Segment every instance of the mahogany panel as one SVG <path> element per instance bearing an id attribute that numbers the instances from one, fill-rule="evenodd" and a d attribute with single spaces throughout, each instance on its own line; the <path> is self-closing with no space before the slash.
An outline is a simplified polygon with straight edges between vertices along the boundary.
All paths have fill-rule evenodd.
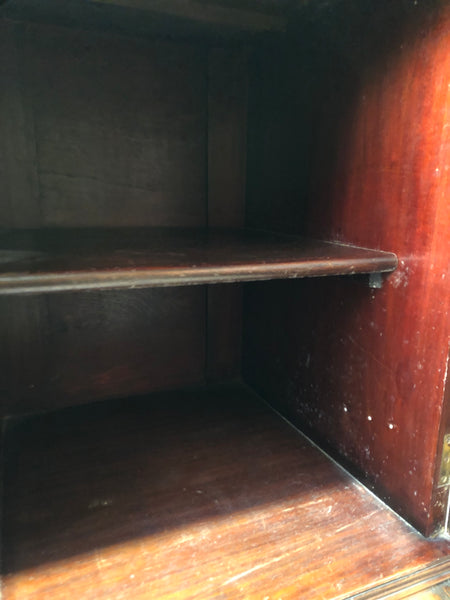
<path id="1" fill-rule="evenodd" d="M 354 243 L 397 252 L 400 266 L 378 290 L 346 280 L 306 282 L 282 287 L 280 296 L 272 285 L 261 295 L 250 294 L 245 319 L 249 318 L 248 346 L 247 377 L 260 391 L 283 406 L 296 423 L 306 427 L 356 469 L 391 504 L 426 534 L 442 526 L 442 506 L 433 508 L 438 455 L 442 444 L 442 421 L 446 368 L 450 337 L 450 287 L 449 267 L 450 245 L 449 175 L 450 149 L 449 77 L 450 73 L 450 11 L 446 3 L 376 3 L 342 3 L 341 9 L 313 23 L 314 41 L 304 27 L 297 57 L 299 78 L 308 73 L 305 87 L 315 103 L 308 111 L 314 125 L 314 137 L 306 137 L 312 153 L 310 176 L 298 181 L 299 197 L 308 189 L 309 201 L 305 211 L 309 219 L 289 226 L 321 238 Z M 311 68 L 307 70 L 299 55 L 306 47 Z M 290 211 L 282 204 L 284 220 Z"/>
<path id="2" fill-rule="evenodd" d="M 6 297 L 0 298 L 0 387 L 2 399 L 1 415 L 33 412 L 84 403 L 91 400 L 122 396 L 129 393 L 140 394 L 204 381 L 205 349 L 205 290 L 200 287 L 172 289 L 65 293 L 54 295 Z"/>
<path id="3" fill-rule="evenodd" d="M 381 584 L 393 588 L 401 581 L 441 581 L 449 571 L 448 543 L 425 540 L 247 390 L 237 387 L 224 387 L 211 390 L 164 393 L 137 400 L 131 399 L 66 410 L 61 412 L 7 421 L 5 469 L 3 596 L 6 600 L 89 598 L 114 600 L 121 598 L 246 598 L 321 599 L 344 598 L 357 593 L 374 598 Z"/>
<path id="4" fill-rule="evenodd" d="M 240 229 L 187 229 L 173 228 L 133 229 L 119 228 L 109 229 L 87 228 L 89 229 L 13 230 L 0 232 L 0 293 L 6 294 L 95 289 L 128 288 L 227 282 L 392 271 L 398 264 L 394 254 L 339 244 L 333 244 L 310 239 L 265 232 Z"/>
<path id="5" fill-rule="evenodd" d="M 316 201 L 312 214 L 311 233 L 320 235 L 326 230 L 331 238 L 389 248 L 398 254 L 400 266 L 370 307 L 366 305 L 359 313 L 367 326 L 362 332 L 356 319 L 338 350 L 344 355 L 355 344 L 370 353 L 364 370 L 366 382 L 365 404 L 374 413 L 382 403 L 384 414 L 390 413 L 394 421 L 395 442 L 389 438 L 391 431 L 382 420 L 373 432 L 364 434 L 364 443 L 377 452 L 385 447 L 384 464 L 373 460 L 371 468 L 363 457 L 359 459 L 374 481 L 381 480 L 398 506 L 411 515 L 421 529 L 429 533 L 442 523 L 433 512 L 432 501 L 437 457 L 443 438 L 439 436 L 450 335 L 450 280 L 449 276 L 450 238 L 449 176 L 450 148 L 449 76 L 450 72 L 450 12 L 447 4 L 432 3 L 417 17 L 410 11 L 401 12 L 392 26 L 388 11 L 383 25 L 394 46 L 389 56 L 378 58 L 372 54 L 372 64 L 362 73 L 361 88 L 353 102 L 353 115 L 344 120 L 347 134 L 339 140 L 339 152 L 331 162 L 330 178 L 316 177 L 313 189 Z M 336 371 L 330 379 L 330 385 L 343 385 L 355 403 L 357 396 Z M 346 427 L 342 424 L 330 436 L 336 441 Z M 318 143 L 326 141 L 323 129 Z M 389 373 L 379 366 L 389 364 Z M 337 424 L 344 418 L 335 414 Z M 376 51 L 369 45 L 368 54 Z"/>

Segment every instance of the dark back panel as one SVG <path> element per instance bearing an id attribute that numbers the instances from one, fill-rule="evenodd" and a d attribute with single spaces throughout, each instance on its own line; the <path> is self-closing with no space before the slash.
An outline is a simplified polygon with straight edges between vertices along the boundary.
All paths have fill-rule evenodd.
<path id="1" fill-rule="evenodd" d="M 202 226 L 206 224 L 207 202 L 207 52 L 202 44 L 142 40 L 53 26 L 24 24 L 0 21 L 0 191 L 0 227 L 161 225 L 165 226 Z M 6 412 L 35 410 L 106 397 L 145 392 L 204 380 L 206 290 L 170 290 L 67 294 L 7 299 L 1 301 L 2 362 L 1 387 Z"/>
<path id="2" fill-rule="evenodd" d="M 14 298 L 1 298 L 0 340 L 4 341 L 0 354 L 1 362 L 0 387 L 6 413 L 30 412 L 106 398 L 140 394 L 153 390 L 178 387 L 187 383 L 196 383 L 203 380 L 205 357 L 205 296 L 204 287 L 149 290 L 65 293 Z"/>
<path id="3" fill-rule="evenodd" d="M 3 152 L 12 161 L 21 159 L 22 151 L 17 138 L 32 146 L 22 175 L 32 179 L 37 189 L 27 197 L 28 215 L 18 207 L 11 215 L 6 212 L 7 203 L 0 208 L 1 225 L 23 226 L 28 225 L 68 226 L 172 225 L 195 226 L 204 224 L 206 216 L 206 52 L 200 45 L 142 41 L 47 26 L 13 25 L 6 23 L 2 27 L 11 43 L 5 54 L 15 65 L 6 64 L 4 68 L 9 71 L 14 69 L 12 91 L 6 86 L 5 109 L 14 108 L 15 123 L 5 123 L 9 134 L 2 139 Z M 18 169 L 13 169 L 10 176 L 16 179 L 7 183 L 9 189 L 14 187 L 19 176 Z M 8 111 L 1 116 L 7 120 Z"/>
<path id="4" fill-rule="evenodd" d="M 330 11 L 311 8 L 305 28 L 297 35 L 301 40 L 285 71 L 286 104 L 294 104 L 288 94 L 299 95 L 300 116 L 292 123 L 299 149 L 294 148 L 292 133 L 285 133 L 290 141 L 286 155 L 274 158 L 279 169 L 285 159 L 290 180 L 296 185 L 288 208 L 288 198 L 274 196 L 269 163 L 274 153 L 267 138 L 265 154 L 248 157 L 254 173 L 260 172 L 257 186 L 262 199 L 261 209 L 254 200 L 249 206 L 248 221 L 270 225 L 270 217 L 279 205 L 278 226 L 304 231 L 318 237 L 397 252 L 400 262 L 398 270 L 386 279 L 382 289 L 372 289 L 363 281 L 335 280 L 277 284 L 248 288 L 246 299 L 245 378 L 374 486 L 392 505 L 427 534 L 441 523 L 442 507 L 434 505 L 438 448 L 442 448 L 441 420 L 450 332 L 448 258 L 450 251 L 449 174 L 450 150 L 447 76 L 450 68 L 450 12 L 438 3 L 429 2 L 420 7 L 398 3 L 344 3 Z M 272 105 L 261 96 L 260 114 L 270 119 Z M 313 158 L 307 174 L 302 161 L 308 150 Z M 258 134 L 261 140 L 270 129 L 269 125 Z M 301 107 L 308 106 L 309 125 Z M 299 168 L 297 176 L 293 167 L 297 159 Z"/>

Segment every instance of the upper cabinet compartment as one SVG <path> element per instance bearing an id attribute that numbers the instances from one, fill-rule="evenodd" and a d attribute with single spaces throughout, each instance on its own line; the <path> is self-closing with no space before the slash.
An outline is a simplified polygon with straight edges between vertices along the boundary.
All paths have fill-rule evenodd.
<path id="1" fill-rule="evenodd" d="M 284 174 L 271 166 L 255 167 L 254 132 L 261 111 L 252 105 L 258 87 L 253 85 L 256 52 L 266 42 L 279 44 L 285 37 L 291 3 L 270 0 L 238 2 L 187 0 L 100 0 L 34 3 L 29 0 L 7 0 L 0 12 L 3 50 L 0 65 L 0 78 L 7 91 L 0 100 L 1 113 L 9 117 L 0 119 L 0 151 L 6 167 L 1 177 L 4 200 L 0 208 L 0 294 L 202 284 L 392 271 L 398 262 L 393 254 L 351 246 L 311 240 L 304 236 L 308 228 L 293 215 L 297 237 L 263 232 L 283 229 L 275 220 L 260 226 L 254 216 L 255 178 L 262 181 L 271 167 L 279 183 L 279 193 L 270 187 L 272 205 L 286 206 Z M 277 142 L 275 133 L 260 141 L 263 153 Z M 263 213 L 269 189 L 266 185 L 258 211 Z M 295 201 L 301 206 L 305 198 L 294 188 Z M 286 104 L 282 88 L 280 101 Z"/>

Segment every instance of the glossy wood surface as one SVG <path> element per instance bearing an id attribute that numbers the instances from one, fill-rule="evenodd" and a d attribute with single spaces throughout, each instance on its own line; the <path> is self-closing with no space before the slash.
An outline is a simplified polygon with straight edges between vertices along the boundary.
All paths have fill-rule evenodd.
<path id="1" fill-rule="evenodd" d="M 226 387 L 203 391 L 187 391 L 159 394 L 138 400 L 129 399 L 6 422 L 6 437 L 3 527 L 3 599 L 86 598 L 114 600 L 120 598 L 248 598 L 319 599 L 345 598 L 406 577 L 433 575 L 436 582 L 450 566 L 446 543 L 425 540 L 326 457 L 251 393 L 240 387 Z"/>
<path id="2" fill-rule="evenodd" d="M 386 27 L 384 35 L 378 30 L 365 51 L 372 63 L 362 76 L 360 93 L 354 96 L 354 116 L 347 115 L 348 135 L 341 140 L 339 157 L 332 161 L 332 177 L 336 176 L 334 185 L 329 178 L 323 189 L 323 174 L 315 179 L 316 198 L 320 198 L 313 211 L 310 232 L 323 233 L 325 228 L 336 239 L 384 247 L 388 244 L 399 257 L 399 269 L 369 307 L 361 308 L 360 314 L 365 324 L 355 321 L 335 352 L 351 352 L 355 344 L 368 356 L 363 378 L 366 390 L 364 407 L 370 415 L 383 401 L 384 409 L 378 425 L 363 436 L 376 458 L 367 460 L 361 451 L 359 460 L 372 479 L 387 488 L 396 505 L 409 514 L 422 529 L 429 532 L 441 524 L 442 507 L 433 505 L 433 491 L 436 485 L 435 471 L 442 442 L 440 428 L 444 407 L 444 390 L 450 339 L 450 123 L 449 101 L 450 55 L 450 6 L 446 3 L 431 2 L 418 14 L 405 10 L 379 16 L 380 24 Z M 376 57 L 373 44 L 387 34 L 391 45 L 385 56 Z M 348 389 L 352 404 L 357 396 L 357 383 L 354 378 Z M 339 365 L 330 379 L 339 386 L 343 384 Z M 397 424 L 395 439 L 391 439 L 389 423 Z M 360 193 L 368 200 L 362 205 Z M 320 140 L 328 137 L 323 130 Z"/>
<path id="3" fill-rule="evenodd" d="M 260 111 L 254 113 L 261 124 L 252 143 L 255 192 L 250 195 L 249 224 L 261 226 L 275 218 L 279 229 L 394 251 L 399 256 L 399 267 L 378 290 L 350 281 L 304 282 L 297 285 L 269 286 L 257 294 L 251 289 L 244 318 L 248 323 L 247 377 L 261 392 L 284 408 L 295 422 L 309 430 L 358 472 L 392 505 L 427 534 L 442 525 L 443 500 L 436 497 L 436 471 L 442 446 L 445 380 L 450 336 L 450 204 L 450 115 L 449 111 L 450 51 L 450 14 L 447 2 L 401 3 L 344 2 L 335 11 L 311 10 L 306 25 L 299 24 L 298 40 L 292 40 L 272 58 L 268 49 L 259 61 L 254 100 Z M 277 110 L 279 130 L 274 149 L 267 145 L 256 155 L 257 141 L 272 131 L 271 78 L 284 57 L 286 66 L 279 74 L 289 119 Z M 256 198 L 266 187 L 273 191 L 272 171 L 264 175 L 273 159 L 276 169 L 284 168 L 290 195 L 278 204 L 268 192 L 258 206 Z M 288 150 L 284 155 L 279 140 L 285 139 Z M 283 99 L 273 100 L 278 108 Z"/>
<path id="4" fill-rule="evenodd" d="M 172 229 L 118 229 L 102 230 L 93 228 L 82 230 L 63 229 L 24 231 L 12 230 L 0 234 L 0 249 L 2 260 L 0 268 L 0 293 L 23 293 L 112 288 L 127 288 L 212 283 L 391 271 L 396 267 L 397 261 L 394 254 L 369 250 L 355 247 L 250 230 Z"/>

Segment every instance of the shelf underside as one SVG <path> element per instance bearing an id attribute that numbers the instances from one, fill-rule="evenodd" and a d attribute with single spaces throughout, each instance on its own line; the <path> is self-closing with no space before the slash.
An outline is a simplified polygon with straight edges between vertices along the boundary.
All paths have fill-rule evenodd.
<path id="1" fill-rule="evenodd" d="M 449 575 L 450 561 L 447 544 L 422 538 L 250 392 L 239 386 L 225 386 L 208 390 L 162 393 L 139 399 L 99 404 L 6 422 L 6 436 L 3 521 L 3 600 L 94 598 L 98 600 L 132 599 L 245 598 L 319 599 L 345 598 L 359 592 L 358 598 L 380 598 L 411 583 L 431 585 Z"/>
<path id="2" fill-rule="evenodd" d="M 0 234 L 0 294 L 44 292 L 67 290 L 108 289 L 202 284 L 379 272 L 393 271 L 397 264 L 396 256 L 390 253 L 278 234 L 247 230 L 180 229 L 138 228 L 96 229 L 83 229 L 3 230 Z"/>

